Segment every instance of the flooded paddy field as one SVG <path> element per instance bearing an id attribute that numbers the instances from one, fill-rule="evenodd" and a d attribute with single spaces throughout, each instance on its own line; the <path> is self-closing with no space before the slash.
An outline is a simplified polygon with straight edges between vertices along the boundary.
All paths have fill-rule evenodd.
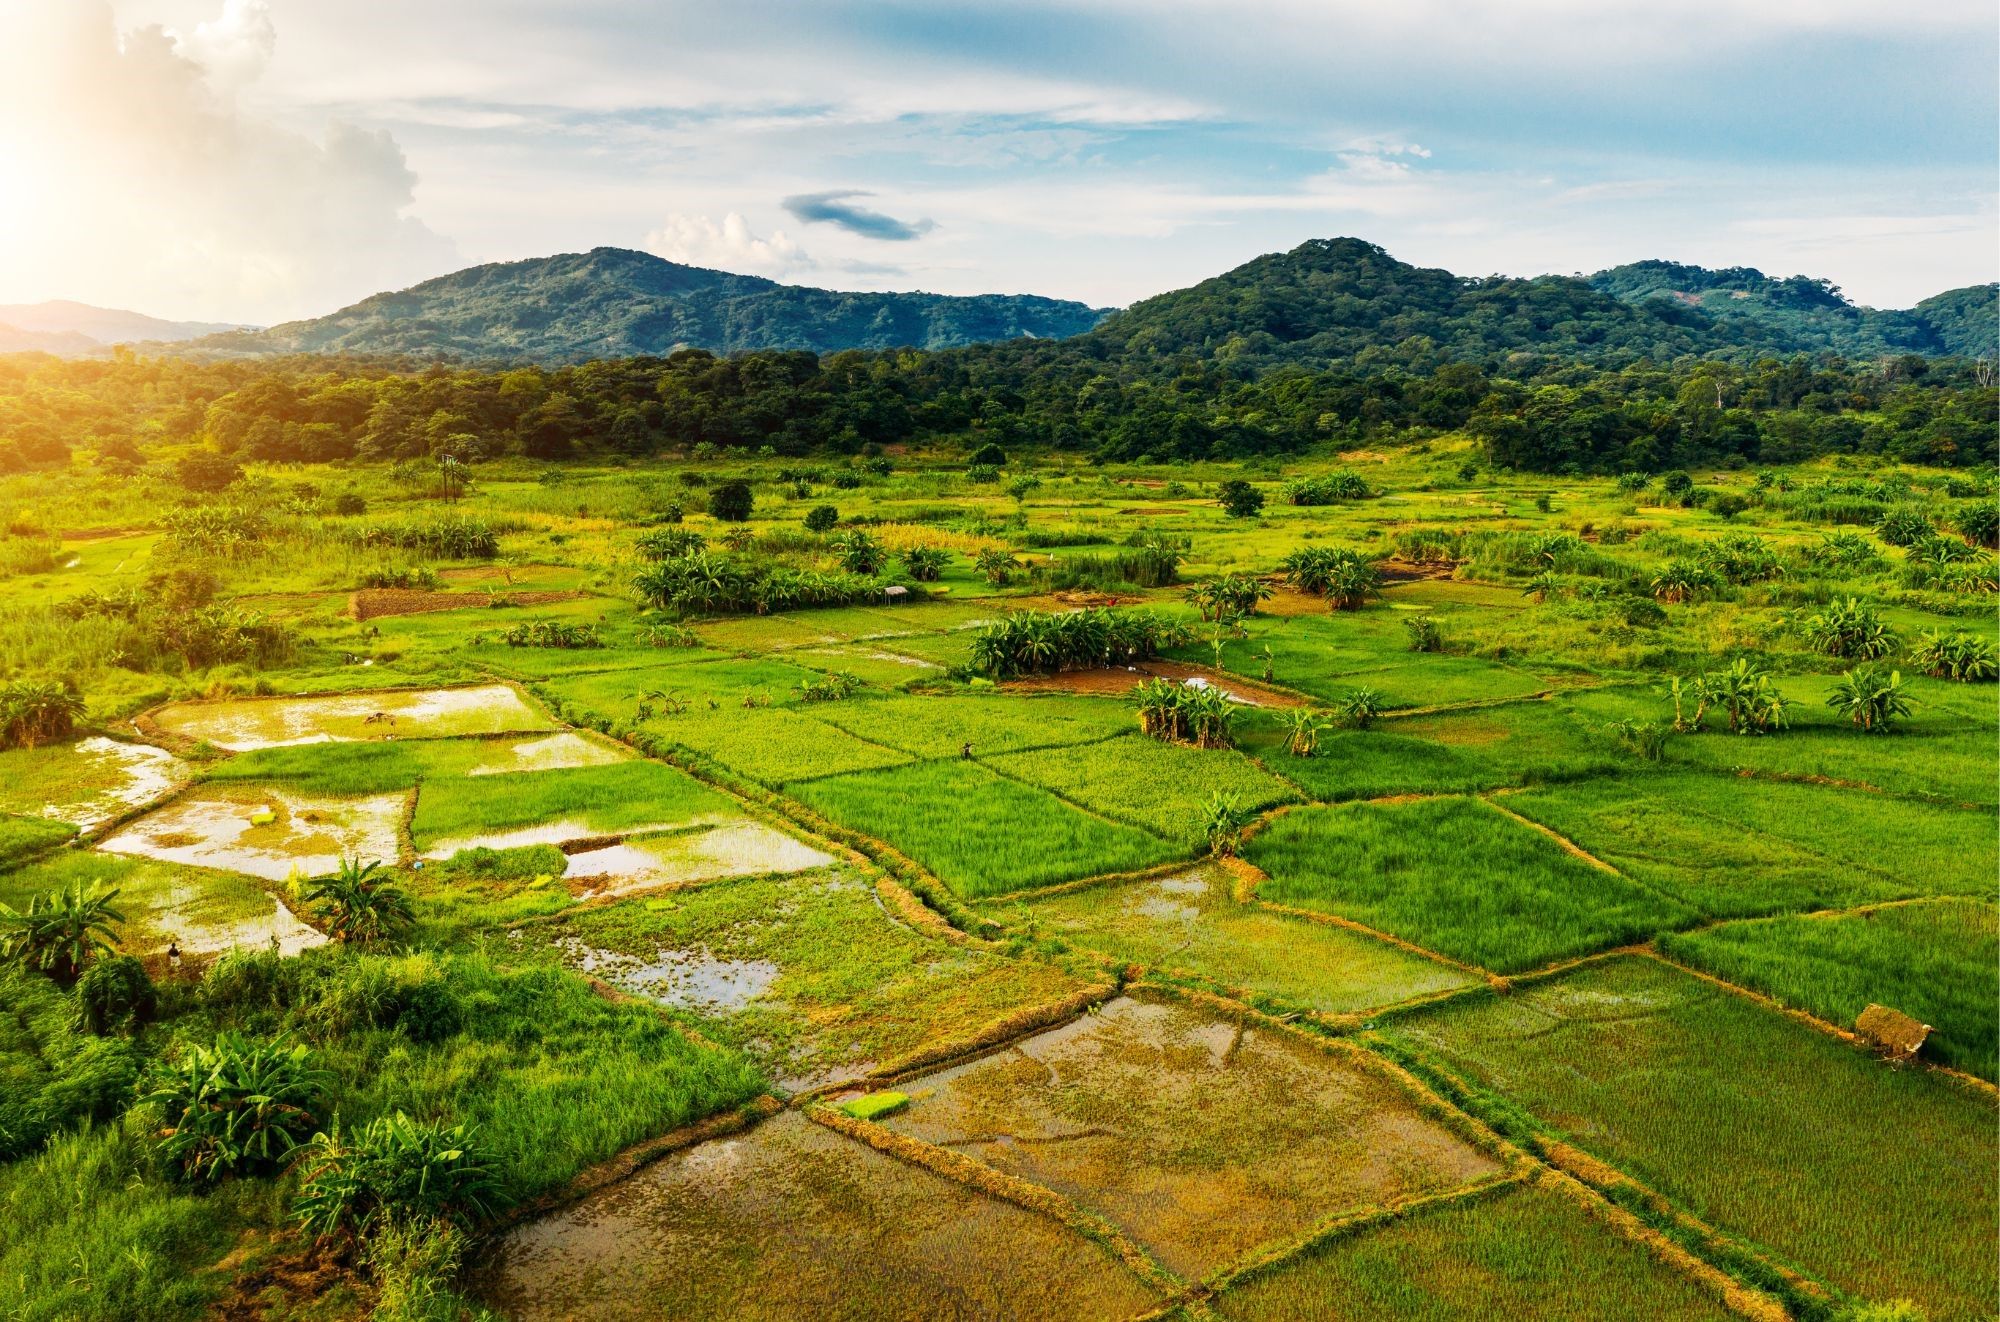
<path id="1" fill-rule="evenodd" d="M 270 881 L 321 876 L 334 871 L 347 856 L 392 861 L 400 855 L 400 825 L 407 801 L 401 793 L 349 798 L 320 797 L 237 785 L 196 788 L 107 835 L 95 846 L 106 853 L 141 856 L 246 874 Z"/>
<path id="2" fill-rule="evenodd" d="M 233 752 L 329 741 L 423 738 L 554 730 L 556 725 L 509 686 L 496 684 L 453 689 L 368 691 L 324 696 L 232 699 L 171 705 L 152 713 L 152 721 L 166 734 Z"/>
<path id="3" fill-rule="evenodd" d="M 882 1122 L 896 1132 L 976 1158 L 1002 1171 L 1053 1189 L 1118 1225 L 1175 1271 L 1194 1278 L 1230 1265 L 1261 1246 L 1301 1235 L 1329 1216 L 1361 1207 L 1449 1189 L 1499 1172 L 1498 1162 L 1426 1116 L 1386 1078 L 1278 1030 L 1223 1020 L 1173 1002 L 1121 998 L 1084 1017 L 973 1062 L 899 1084 L 911 1105 Z"/>
<path id="4" fill-rule="evenodd" d="M 21 815 L 39 815 L 89 831 L 165 796 L 186 780 L 190 771 L 178 757 L 158 747 L 93 735 L 70 744 L 0 752 L 0 811 Z"/>
<path id="5" fill-rule="evenodd" d="M 483 1280 L 485 1298 L 512 1318 L 627 1322 L 655 1319 L 929 1319 L 1018 1318 L 1060 1322 L 1125 1319 L 1147 1310 L 1159 1298 L 1107 1250 L 1039 1215 L 892 1158 L 789 1112 L 736 1136 L 711 1141 L 666 1158 L 602 1194 L 511 1233 L 494 1249 L 495 1263 Z"/>
<path id="6" fill-rule="evenodd" d="M 540 948 L 631 993 L 697 1013 L 703 1033 L 740 1046 L 761 1062 L 781 1088 L 799 1090 L 853 1078 L 956 1043 L 964 1045 L 1079 996 L 1090 986 L 1083 978 L 1046 962 L 953 945 L 894 921 L 870 885 L 846 868 L 789 876 L 766 876 L 635 898 L 570 912 L 560 922 L 517 929 L 520 949 Z"/>

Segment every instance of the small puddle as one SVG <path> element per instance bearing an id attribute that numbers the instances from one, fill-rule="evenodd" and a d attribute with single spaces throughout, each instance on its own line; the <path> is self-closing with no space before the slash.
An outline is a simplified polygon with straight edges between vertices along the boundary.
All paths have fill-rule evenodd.
<path id="1" fill-rule="evenodd" d="M 705 948 L 663 951 L 650 960 L 593 947 L 571 936 L 558 943 L 567 963 L 580 971 L 596 974 L 624 990 L 678 1008 L 713 1014 L 739 1011 L 764 994 L 780 975 L 779 965 L 767 960 L 738 960 L 718 957 Z"/>
<path id="2" fill-rule="evenodd" d="M 595 896 L 620 895 L 652 887 L 737 876 L 798 872 L 826 866 L 835 861 L 830 855 L 758 822 L 737 821 L 690 834 L 626 842 L 571 855 L 564 877 L 583 882 L 582 893 Z"/>
<path id="3" fill-rule="evenodd" d="M 493 761 L 473 766 L 466 774 L 474 776 L 607 765 L 630 760 L 631 754 L 619 749 L 602 745 L 573 732 L 562 733 L 518 742 L 502 742 L 493 750 L 497 755 Z"/>

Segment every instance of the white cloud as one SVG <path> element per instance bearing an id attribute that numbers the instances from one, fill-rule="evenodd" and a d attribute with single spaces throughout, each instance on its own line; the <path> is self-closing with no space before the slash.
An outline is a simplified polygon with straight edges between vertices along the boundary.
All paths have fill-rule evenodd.
<path id="1" fill-rule="evenodd" d="M 781 230 L 774 230 L 769 238 L 758 237 L 741 214 L 731 212 L 719 223 L 706 216 L 670 214 L 659 228 L 646 235 L 644 246 L 655 255 L 684 264 L 777 278 L 814 267 L 812 259 Z"/>
<path id="2" fill-rule="evenodd" d="M 454 247 L 410 215 L 416 179 L 389 133 L 335 122 L 302 133 L 245 107 L 241 93 L 258 78 L 274 48 L 275 33 L 262 0 L 228 0 L 212 18 L 181 35 L 158 25 L 120 33 L 104 0 L 31 6 L 28 23 L 0 57 L 0 164 L 10 193 L 31 202 L 0 209 L 0 287 L 16 298 L 69 297 L 183 317 L 268 320 L 315 314 L 387 286 L 409 283 L 453 266 Z"/>

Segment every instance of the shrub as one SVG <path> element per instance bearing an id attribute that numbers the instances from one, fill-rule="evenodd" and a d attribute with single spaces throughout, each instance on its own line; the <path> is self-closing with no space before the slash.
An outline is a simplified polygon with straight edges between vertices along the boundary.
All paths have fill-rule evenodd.
<path id="1" fill-rule="evenodd" d="M 940 548 L 923 546 L 913 546 L 903 551 L 901 558 L 908 578 L 918 582 L 935 582 L 940 578 L 944 568 L 949 561 L 949 553 Z"/>
<path id="2" fill-rule="evenodd" d="M 1651 581 L 1652 594 L 1660 601 L 1677 604 L 1689 603 L 1721 586 L 1721 579 L 1715 571 L 1702 563 L 1686 559 L 1675 559 L 1664 565 Z"/>
<path id="3" fill-rule="evenodd" d="M 967 463 L 973 467 L 987 467 L 997 469 L 1006 466 L 1008 457 L 1003 449 L 997 444 L 989 442 L 980 446 L 967 456 Z"/>
<path id="4" fill-rule="evenodd" d="M 966 470 L 965 477 L 967 482 L 975 484 L 986 485 L 997 483 L 1000 477 L 1000 468 L 990 465 L 974 465 Z"/>
<path id="5" fill-rule="evenodd" d="M 633 579 L 635 588 L 649 604 L 681 615 L 760 614 L 810 607 L 843 605 L 876 598 L 881 590 L 873 581 L 857 576 L 742 563 L 727 555 L 699 552 L 648 567 Z"/>
<path id="6" fill-rule="evenodd" d="M 1188 642 L 1188 626 L 1145 612 L 1095 609 L 1072 612 L 1018 611 L 980 629 L 973 638 L 971 668 L 996 678 L 1127 664 L 1156 657 L 1166 650 Z"/>
<path id="7" fill-rule="evenodd" d="M 1675 732 L 1700 731 L 1707 711 L 1720 709 L 1725 713 L 1730 731 L 1739 734 L 1766 734 L 1782 728 L 1788 723 L 1787 703 L 1767 670 L 1741 657 L 1726 670 L 1714 675 L 1705 674 L 1690 678 L 1675 677 L 1670 688 L 1675 712 L 1673 726 Z"/>
<path id="8" fill-rule="evenodd" d="M 358 857 L 343 857 L 336 872 L 309 885 L 304 894 L 308 903 L 314 904 L 330 935 L 346 944 L 365 945 L 388 938 L 414 919 L 406 895 L 383 874 L 381 861 L 362 862 Z"/>
<path id="9" fill-rule="evenodd" d="M 641 536 L 635 543 L 635 549 L 646 561 L 657 562 L 680 558 L 703 551 L 706 547 L 706 539 L 695 531 L 674 527 L 653 530 Z"/>
<path id="10" fill-rule="evenodd" d="M 1244 830 L 1252 815 L 1240 806 L 1240 793 L 1219 791 L 1210 794 L 1199 808 L 1202 834 L 1211 856 L 1221 858 L 1235 857 L 1241 847 Z"/>
<path id="11" fill-rule="evenodd" d="M 78 979 L 75 988 L 79 1021 L 87 1031 L 99 1035 L 132 1028 L 151 1019 L 157 1007 L 157 990 L 140 961 L 130 955 L 116 955 L 89 965 Z"/>
<path id="12" fill-rule="evenodd" d="M 401 994 L 395 1020 L 396 1030 L 412 1041 L 429 1043 L 444 1040 L 462 1031 L 465 1023 L 465 1013 L 462 1001 L 454 990 L 440 978 L 416 983 Z"/>
<path id="13" fill-rule="evenodd" d="M 754 506 L 754 498 L 749 484 L 741 480 L 730 480 L 718 484 L 710 493 L 708 499 L 708 513 L 720 522 L 742 522 L 748 520 Z"/>
<path id="14" fill-rule="evenodd" d="M 1323 506 L 1345 501 L 1365 499 L 1375 494 L 1358 474 L 1347 470 L 1339 470 L 1321 476 L 1297 478 L 1283 486 L 1282 495 L 1286 502 L 1295 506 Z"/>
<path id="15" fill-rule="evenodd" d="M 1996 648 L 1990 640 L 1966 631 L 1934 631 L 1924 632 L 1911 652 L 1912 663 L 1928 676 L 1962 682 L 1991 682 L 2000 674 L 2000 660 L 1996 660 Z"/>
<path id="16" fill-rule="evenodd" d="M 426 566 L 390 566 L 367 571 L 360 577 L 359 586 L 365 589 L 395 589 L 435 591 L 443 585 L 437 572 Z"/>
<path id="17" fill-rule="evenodd" d="M 1346 549 L 1315 547 L 1294 551 L 1281 562 L 1287 582 L 1298 591 L 1326 597 L 1333 610 L 1357 609 L 1380 590 L 1381 573 L 1374 561 L 1358 552 Z"/>
<path id="18" fill-rule="evenodd" d="M 1762 538 L 1750 533 L 1732 533 L 1703 544 L 1698 554 L 1699 563 L 1726 583 L 1738 585 L 1769 580 L 1783 575 L 1783 566 L 1778 556 Z"/>
<path id="19" fill-rule="evenodd" d="M 1288 712 L 1286 718 L 1286 747 L 1291 756 L 1308 759 L 1316 754 L 1320 736 L 1324 729 L 1322 721 L 1316 713 L 1306 708 L 1295 708 Z"/>
<path id="20" fill-rule="evenodd" d="M 1344 695 L 1335 702 L 1334 709 L 1342 724 L 1350 728 L 1364 730 L 1370 727 L 1383 710 L 1385 700 L 1378 691 L 1368 687 L 1360 687 Z"/>
<path id="21" fill-rule="evenodd" d="M 517 624 L 506 631 L 501 638 L 510 647 L 531 647 L 574 650 L 603 648 L 604 644 L 594 624 L 575 624 L 559 621 L 536 621 Z"/>
<path id="22" fill-rule="evenodd" d="M 850 574 L 871 576 L 879 572 L 886 560 L 886 553 L 881 543 L 869 533 L 860 529 L 852 529 L 842 535 L 836 546 L 843 570 Z"/>
<path id="23" fill-rule="evenodd" d="M 1826 698 L 1827 706 L 1848 715 L 1852 723 L 1865 732 L 1885 733 L 1897 720 L 1909 715 L 1912 705 L 1900 672 L 1875 665 L 1861 665 L 1845 673 Z"/>
<path id="24" fill-rule="evenodd" d="M 308 1233 L 325 1236 L 346 1232 L 364 1235 L 381 1223 L 436 1221 L 469 1225 L 491 1215 L 500 1193 L 499 1185 L 476 1150 L 476 1133 L 465 1127 L 419 1122 L 400 1112 L 378 1118 L 344 1138 L 337 1122 L 329 1132 L 316 1133 L 305 1147 L 303 1177 L 293 1211 Z"/>
<path id="25" fill-rule="evenodd" d="M 2000 548 L 2000 502 L 1988 499 L 1962 506 L 1952 513 L 1951 525 L 1968 543 L 1989 548 Z"/>
<path id="26" fill-rule="evenodd" d="M 834 672 L 802 680 L 797 687 L 801 700 L 810 703 L 844 700 L 853 694 L 857 686 L 853 677 L 841 672 Z"/>
<path id="27" fill-rule="evenodd" d="M 1874 531 L 1881 540 L 1892 546 L 1908 547 L 1935 536 L 1935 529 L 1929 517 L 1917 509 L 1908 507 L 1889 510 L 1875 523 Z"/>
<path id="28" fill-rule="evenodd" d="M 1668 620 L 1666 613 L 1659 603 L 1651 598 L 1640 596 L 1631 596 L 1623 599 L 1620 608 L 1620 617 L 1629 628 L 1658 628 Z"/>
<path id="29" fill-rule="evenodd" d="M 1621 746 L 1642 760 L 1656 762 L 1663 760 L 1665 747 L 1672 733 L 1671 727 L 1656 723 L 1622 720 L 1613 724 L 1611 728 Z"/>
<path id="30" fill-rule="evenodd" d="M 114 951 L 115 924 L 124 922 L 124 915 L 112 906 L 119 892 L 75 883 L 61 891 L 34 896 L 22 912 L 0 903 L 0 961 L 45 974 L 64 988 L 72 985 L 93 961 Z"/>
<path id="31" fill-rule="evenodd" d="M 451 516 L 413 524 L 386 524 L 350 529 L 343 535 L 356 547 L 404 550 L 440 559 L 492 559 L 499 554 L 498 533 L 483 521 Z"/>
<path id="32" fill-rule="evenodd" d="M 164 1122 L 160 1130 L 162 1153 L 184 1178 L 214 1183 L 230 1175 L 267 1173 L 276 1169 L 314 1126 L 324 1077 L 312 1068 L 305 1046 L 251 1040 L 233 1032 L 222 1032 L 211 1046 L 188 1045 L 177 1061 L 158 1065 L 146 1101 L 158 1110 Z"/>
<path id="33" fill-rule="evenodd" d="M 242 478 L 241 466 L 235 461 L 213 449 L 197 449 L 182 457 L 175 465 L 175 479 L 178 485 L 189 491 L 201 493 L 220 492 Z"/>
<path id="34" fill-rule="evenodd" d="M 1441 651 L 1443 646 L 1442 628 L 1434 615 L 1426 613 L 1405 618 L 1404 624 L 1409 636 L 1409 650 L 1421 653 L 1436 653 Z"/>
<path id="35" fill-rule="evenodd" d="M 829 504 L 822 504 L 815 507 L 808 512 L 803 521 L 807 531 L 815 533 L 824 533 L 836 526 L 839 521 L 839 513 L 836 507 Z"/>
<path id="36" fill-rule="evenodd" d="M 1232 725 L 1235 706 L 1221 690 L 1206 684 L 1184 683 L 1157 677 L 1137 685 L 1132 695 L 1143 732 L 1164 742 L 1190 743 L 1205 748 L 1227 748 L 1233 746 Z"/>
<path id="37" fill-rule="evenodd" d="M 72 680 L 17 678 L 0 682 L 0 748 L 33 748 L 43 743 L 68 739 L 74 732 L 76 723 L 85 713 L 85 703 Z"/>
<path id="38" fill-rule="evenodd" d="M 1821 610 L 1807 617 L 1799 627 L 1800 635 L 1814 651 L 1838 658 L 1872 660 L 1888 654 L 1895 647 L 1896 635 L 1880 619 L 1872 608 L 1852 597 L 1834 600 Z"/>
<path id="39" fill-rule="evenodd" d="M 1800 556 L 1812 567 L 1823 570 L 1869 572 L 1880 569 L 1886 564 L 1872 540 L 1859 534 L 1842 532 L 1823 535 L 1819 542 L 1803 549 Z"/>
<path id="40" fill-rule="evenodd" d="M 1216 621 L 1255 613 L 1257 604 L 1273 595 L 1271 588 L 1260 580 L 1248 575 L 1230 574 L 1188 587 L 1184 593 L 1185 600 L 1196 606 L 1203 621 Z"/>
<path id="41" fill-rule="evenodd" d="M 1732 492 L 1720 492 L 1711 497 L 1707 506 L 1710 513 L 1725 521 L 1732 520 L 1750 507 L 1750 501 L 1742 495 Z"/>
<path id="42" fill-rule="evenodd" d="M 1239 478 L 1226 480 L 1218 490 L 1218 499 L 1221 506 L 1231 518 L 1253 518 L 1260 514 L 1266 500 L 1264 493 L 1245 480 Z"/>

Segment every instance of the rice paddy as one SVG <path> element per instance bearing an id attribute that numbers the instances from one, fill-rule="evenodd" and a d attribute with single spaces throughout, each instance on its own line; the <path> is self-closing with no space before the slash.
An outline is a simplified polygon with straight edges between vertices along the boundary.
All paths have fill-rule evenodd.
<path id="1" fill-rule="evenodd" d="M 257 1290 L 273 1316 L 357 1318 L 380 1301 L 366 1261 L 327 1268 L 328 1288 L 292 1299 L 302 1164 L 226 1180 L 199 1196 L 161 1168 L 141 1086 L 223 1030 L 301 1044 L 330 1074 L 317 1125 L 350 1129 L 394 1112 L 455 1126 L 507 1181 L 438 1307 L 528 1318 L 1572 1319 L 1761 1317 L 1860 1322 L 1859 1306 L 1911 1299 L 1929 1321 L 1993 1316 L 1999 997 L 1993 686 L 1911 678 L 1912 713 L 1878 736 L 1826 704 L 1847 664 L 1804 647 L 1792 616 L 1833 586 L 1794 553 L 1819 535 L 1770 504 L 1744 514 L 1798 566 L 1792 579 L 1643 610 L 1657 562 L 1721 533 L 1700 512 L 1636 502 L 1598 478 L 1539 485 L 1507 474 L 1460 477 L 1467 453 L 1448 442 L 1379 459 L 1380 500 L 1227 519 L 1201 489 L 1170 496 L 1144 471 L 1050 463 L 1042 487 L 1008 497 L 929 464 L 841 487 L 841 509 L 893 543 L 950 547 L 929 600 L 673 619 L 628 589 L 660 475 L 636 468 L 483 480 L 464 504 L 503 524 L 503 564 L 438 564 L 427 588 L 355 588 L 348 579 L 411 566 L 271 551 L 215 572 L 296 635 L 290 659 L 260 667 L 83 665 L 88 701 L 73 736 L 0 752 L 0 905 L 112 894 L 114 944 L 160 986 L 155 1019 L 89 1035 L 59 987 L 0 1016 L 0 1082 L 36 1099 L 31 1128 L 1 1099 L 0 1164 L 0 1315 L 190 1320 Z M 1013 678 L 988 666 L 987 622 L 1083 608 L 1146 612 L 1165 652 Z M 1762 736 L 1676 728 L 1671 679 L 1767 665 L 1787 722 Z M 765 477 L 745 528 L 688 515 L 716 555 L 831 564 L 833 541 L 799 529 L 798 478 Z M 1345 611 L 1278 581 L 1286 555 L 1308 545 L 1368 548 L 1395 572 L 1378 597 Z M 1190 542 L 1171 586 L 1069 589 L 1078 556 L 1120 548 L 1138 524 Z M 323 882 L 372 862 L 409 911 L 390 936 L 353 940 Z M 1901 587 L 1893 571 L 1872 585 L 1899 629 L 1995 632 L 1984 604 Z M 37 602 L 66 600 L 69 576 L 132 587 L 156 537 L 81 542 L 82 564 L 20 585 Z M 1216 739 L 1143 722 L 1134 689 L 1158 676 L 1180 693 L 1219 693 Z M 1929 1027 L 1914 1060 L 1892 1063 L 1840 1034 L 1875 1005 Z M 1181 596 L 1232 573 L 1274 589 L 1251 614 L 1218 622 Z M 1465 526 L 1455 564 L 1390 558 L 1424 521 Z M 1542 535 L 1580 539 L 1565 570 L 1543 575 Z"/>

